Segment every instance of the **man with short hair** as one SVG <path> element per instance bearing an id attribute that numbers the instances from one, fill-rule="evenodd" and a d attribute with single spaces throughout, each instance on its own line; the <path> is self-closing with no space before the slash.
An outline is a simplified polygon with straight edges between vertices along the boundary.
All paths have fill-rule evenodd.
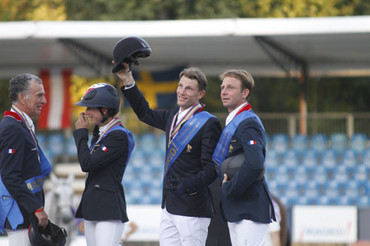
<path id="1" fill-rule="evenodd" d="M 162 215 L 160 227 L 160 246 L 167 246 L 198 246 L 205 245 L 208 229 L 213 211 L 212 202 L 208 185 L 216 179 L 217 175 L 212 162 L 212 155 L 221 131 L 221 127 L 216 117 L 203 110 L 204 106 L 199 101 L 205 94 L 207 82 L 205 75 L 197 68 L 186 68 L 180 74 L 180 79 L 177 89 L 177 107 L 166 110 L 154 110 L 149 107 L 148 103 L 137 87 L 127 64 L 123 64 L 125 68 L 115 74 L 123 81 L 122 91 L 140 120 L 150 125 L 166 132 L 166 156 L 164 168 L 162 207 Z"/>
<path id="2" fill-rule="evenodd" d="M 27 230 L 30 224 L 29 216 L 37 216 L 39 226 L 45 228 L 48 224 L 48 215 L 43 211 L 44 201 L 43 184 L 45 177 L 50 173 L 51 167 L 38 144 L 35 133 L 35 129 L 32 118 L 37 118 L 40 114 L 42 107 L 46 102 L 45 93 L 41 79 L 34 75 L 26 73 L 13 77 L 9 83 L 9 96 L 12 103 L 12 107 L 10 111 L 6 111 L 0 125 L 0 232 L 5 228 L 8 236 L 10 246 L 27 246 L 31 245 L 28 237 Z"/>
<path id="3" fill-rule="evenodd" d="M 228 109 L 229 114 L 226 120 L 226 126 L 221 136 L 213 157 L 221 178 L 223 179 L 221 190 L 221 199 L 222 211 L 228 223 L 232 246 L 252 246 L 263 245 L 265 236 L 268 231 L 268 226 L 271 220 L 275 218 L 272 202 L 264 176 L 264 161 L 266 153 L 266 140 L 264 127 L 258 116 L 252 111 L 252 107 L 247 100 L 254 86 L 254 81 L 251 75 L 247 71 L 241 70 L 228 70 L 220 76 L 222 82 L 221 87 L 221 100 L 224 107 Z M 242 163 L 238 170 L 233 177 L 228 177 L 227 173 L 221 173 L 223 163 L 225 159 L 231 158 L 242 155 Z"/>

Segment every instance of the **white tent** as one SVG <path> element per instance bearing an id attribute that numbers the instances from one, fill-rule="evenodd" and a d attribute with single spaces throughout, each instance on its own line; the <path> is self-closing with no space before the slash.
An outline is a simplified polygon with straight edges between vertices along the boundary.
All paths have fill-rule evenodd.
<path id="1" fill-rule="evenodd" d="M 0 77 L 7 78 L 26 71 L 35 72 L 40 68 L 63 67 L 73 68 L 75 73 L 81 75 L 91 75 L 95 73 L 110 74 L 113 45 L 120 39 L 129 36 L 140 36 L 149 43 L 153 51 L 151 56 L 141 60 L 140 68 L 153 70 L 179 65 L 199 66 L 207 75 L 217 75 L 227 68 L 244 68 L 256 76 L 284 76 L 283 68 L 295 73 L 303 61 L 307 66 L 309 76 L 329 76 L 370 75 L 370 16 L 352 17 L 294 18 L 223 19 L 156 21 L 105 21 L 25 22 L 0 22 Z"/>

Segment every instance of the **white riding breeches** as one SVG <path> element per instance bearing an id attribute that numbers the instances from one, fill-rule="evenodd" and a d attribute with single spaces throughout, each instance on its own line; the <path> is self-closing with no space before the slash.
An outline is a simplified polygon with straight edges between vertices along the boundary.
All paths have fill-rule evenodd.
<path id="1" fill-rule="evenodd" d="M 230 235 L 232 246 L 263 246 L 265 243 L 265 237 L 268 232 L 268 225 L 270 224 L 259 223 L 249 220 L 242 220 L 237 222 L 228 222 L 228 224 Z"/>
<path id="2" fill-rule="evenodd" d="M 28 235 L 28 229 L 20 229 L 13 231 L 14 230 L 9 230 L 7 229 L 6 231 L 8 235 L 9 246 L 31 246 Z"/>
<path id="3" fill-rule="evenodd" d="M 205 245 L 208 232 L 208 227 L 210 223 L 210 218 L 197 217 L 183 216 L 170 214 L 166 209 L 162 209 L 162 213 L 160 227 L 160 246 L 203 246 Z"/>
<path id="4" fill-rule="evenodd" d="M 98 221 L 92 221 L 84 220 L 85 235 L 87 244 L 87 246 L 115 246 L 120 245 L 120 239 L 124 228 L 124 224 L 120 220 Z"/>

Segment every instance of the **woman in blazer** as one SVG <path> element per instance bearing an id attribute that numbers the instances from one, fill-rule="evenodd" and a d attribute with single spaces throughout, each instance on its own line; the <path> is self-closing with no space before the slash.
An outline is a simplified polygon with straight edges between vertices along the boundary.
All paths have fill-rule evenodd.
<path id="1" fill-rule="evenodd" d="M 134 141 L 131 133 L 121 125 L 121 121 L 114 117 L 118 112 L 120 100 L 118 92 L 113 86 L 104 83 L 100 83 L 92 86 L 88 89 L 80 102 L 76 103 L 76 105 L 87 107 L 85 112 L 80 114 L 79 118 L 75 124 L 76 129 L 73 133 L 78 153 L 78 158 L 82 171 L 87 173 L 85 188 L 75 217 L 84 219 L 86 241 L 88 246 L 102 246 L 119 245 L 122 232 L 124 228 L 124 223 L 128 221 L 124 191 L 121 181 L 128 161 L 134 146 Z M 95 126 L 90 147 L 88 145 L 88 129 L 89 125 L 88 118 Z"/>

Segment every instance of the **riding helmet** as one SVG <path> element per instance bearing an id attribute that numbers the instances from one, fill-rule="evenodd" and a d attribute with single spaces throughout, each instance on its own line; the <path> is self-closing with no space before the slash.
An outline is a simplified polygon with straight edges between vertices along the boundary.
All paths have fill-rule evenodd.
<path id="1" fill-rule="evenodd" d="M 31 225 L 28 232 L 29 239 L 32 246 L 63 246 L 66 244 L 66 240 L 67 234 L 64 228 L 60 228 L 60 227 L 54 224 L 49 221 L 47 227 L 43 229 L 39 227 L 38 223 L 31 223 Z"/>
<path id="2" fill-rule="evenodd" d="M 77 102 L 76 105 L 88 107 L 102 107 L 107 108 L 118 109 L 120 104 L 120 99 L 119 94 L 116 88 L 111 85 L 104 83 L 97 83 L 88 88 L 84 95 L 81 99 L 81 101 Z"/>
<path id="3" fill-rule="evenodd" d="M 115 65 L 112 70 L 112 73 L 115 73 L 122 69 L 123 67 L 121 63 L 125 61 L 130 67 L 133 62 L 136 66 L 138 63 L 137 58 L 144 58 L 150 56 L 151 52 L 151 49 L 148 43 L 143 39 L 139 37 L 132 36 L 132 37 L 123 38 L 115 44 L 113 52 L 113 59 Z"/>

